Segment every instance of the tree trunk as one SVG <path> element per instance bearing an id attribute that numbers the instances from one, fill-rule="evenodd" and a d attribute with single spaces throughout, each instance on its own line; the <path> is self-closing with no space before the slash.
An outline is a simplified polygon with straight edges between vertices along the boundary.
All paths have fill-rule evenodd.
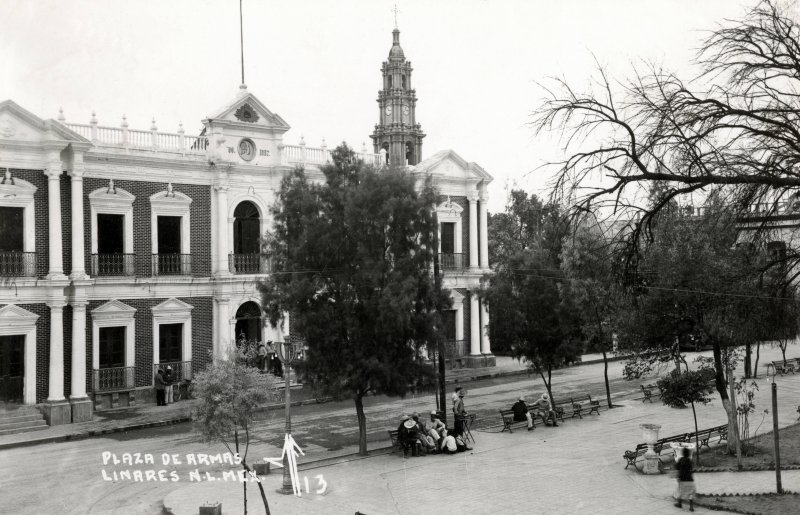
<path id="1" fill-rule="evenodd" d="M 354 398 L 357 414 L 359 430 L 359 450 L 358 454 L 361 456 L 367 456 L 366 424 L 366 418 L 364 413 L 363 400 L 363 394 L 356 394 Z"/>
<path id="2" fill-rule="evenodd" d="M 760 346 L 761 342 L 759 340 L 756 344 L 756 356 L 755 363 L 753 369 L 753 378 L 755 379 L 757 378 L 759 361 L 760 357 Z"/>
<path id="3" fill-rule="evenodd" d="M 789 341 L 784 341 L 786 342 L 780 342 L 779 344 L 782 354 L 784 368 L 786 365 L 786 359 L 785 354 L 788 342 Z"/>
<path id="4" fill-rule="evenodd" d="M 752 374 L 752 369 L 751 365 L 752 357 L 752 350 L 751 343 L 747 342 L 745 345 L 744 373 L 744 378 L 750 378 Z"/>
<path id="5" fill-rule="evenodd" d="M 700 463 L 700 451 L 698 431 L 699 431 L 698 427 L 696 414 L 695 405 L 693 401 L 691 401 L 691 406 L 693 411 L 695 430 L 695 441 L 696 447 L 695 449 L 696 463 L 699 467 Z"/>
<path id="6" fill-rule="evenodd" d="M 246 490 L 247 480 L 243 484 L 243 495 L 244 515 L 247 515 L 247 488 Z M 235 446 L 237 455 L 241 455 L 240 452 L 239 442 L 238 429 L 235 429 L 234 434 L 235 442 Z"/>
<path id="7" fill-rule="evenodd" d="M 607 354 L 605 350 L 602 352 L 604 364 L 604 376 L 606 391 L 607 398 L 607 402 L 609 409 L 612 409 L 613 407 L 610 394 L 610 389 L 608 375 L 608 365 Z"/>
<path id="8" fill-rule="evenodd" d="M 262 481 L 259 480 L 257 483 L 264 506 L 266 515 L 271 515 L 270 509 L 268 503 L 263 486 Z M 252 470 L 245 460 L 242 460 L 242 465 L 246 473 L 245 477 L 249 479 L 249 474 Z M 245 483 L 246 485 L 247 481 L 246 479 Z"/>
<path id="9" fill-rule="evenodd" d="M 727 385 L 724 374 L 725 370 L 722 363 L 721 354 L 721 348 L 718 341 L 714 338 L 713 343 L 713 353 L 715 368 L 715 385 L 728 418 L 728 432 L 727 449 L 730 454 L 734 454 L 738 444 L 738 435 L 736 428 L 735 419 L 736 415 L 733 411 L 727 389 Z"/>
<path id="10" fill-rule="evenodd" d="M 551 388 L 551 368 L 549 365 L 547 368 L 548 373 L 546 379 L 541 368 L 542 367 L 538 367 L 539 372 L 551 401 L 554 407 L 555 405 L 555 400 L 552 393 Z"/>

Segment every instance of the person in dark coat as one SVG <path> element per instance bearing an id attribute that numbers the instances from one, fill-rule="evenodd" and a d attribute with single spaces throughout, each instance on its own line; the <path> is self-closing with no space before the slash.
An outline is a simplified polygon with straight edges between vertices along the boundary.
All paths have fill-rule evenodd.
<path id="1" fill-rule="evenodd" d="M 164 381 L 165 385 L 165 404 L 170 404 L 174 402 L 173 393 L 173 387 L 176 379 L 176 375 L 173 370 L 171 366 L 167 366 L 163 376 Z"/>
<path id="2" fill-rule="evenodd" d="M 166 406 L 165 397 L 165 390 L 166 386 L 163 373 L 161 369 L 158 369 L 155 375 L 154 381 L 156 393 L 157 406 Z"/>
<path id="3" fill-rule="evenodd" d="M 529 411 L 523 397 L 519 397 L 518 401 L 511 408 L 514 414 L 514 421 L 518 422 L 527 421 L 528 432 L 534 429 L 532 416 Z"/>
<path id="4" fill-rule="evenodd" d="M 693 500 L 695 492 L 695 485 L 693 480 L 692 467 L 692 462 L 690 456 L 690 450 L 684 447 L 682 450 L 682 456 L 678 461 L 676 465 L 678 486 L 677 491 L 677 501 L 675 507 L 682 508 L 682 500 L 689 500 L 689 510 L 694 512 L 693 505 Z"/>

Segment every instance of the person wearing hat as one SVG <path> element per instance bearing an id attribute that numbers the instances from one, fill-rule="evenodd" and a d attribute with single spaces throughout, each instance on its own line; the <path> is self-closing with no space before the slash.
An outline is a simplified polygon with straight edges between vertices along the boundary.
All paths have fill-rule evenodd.
<path id="1" fill-rule="evenodd" d="M 171 366 L 167 366 L 164 374 L 165 392 L 165 404 L 170 404 L 174 402 L 173 395 L 173 385 L 175 381 L 175 375 L 173 371 Z"/>
<path id="2" fill-rule="evenodd" d="M 166 406 L 165 397 L 165 388 L 164 375 L 162 370 L 159 367 L 154 378 L 154 384 L 156 392 L 156 396 L 157 406 Z"/>
<path id="3" fill-rule="evenodd" d="M 403 415 L 401 418 L 401 422 L 398 428 L 398 439 L 404 451 L 404 456 L 408 456 L 409 449 L 411 450 L 412 456 L 418 456 L 421 449 L 419 449 L 420 445 L 418 436 L 417 425 L 413 419 L 407 415 Z"/>
<path id="4" fill-rule="evenodd" d="M 544 393 L 536 402 L 535 405 L 539 414 L 541 417 L 545 425 L 547 425 L 547 420 L 552 417 L 553 425 L 554 427 L 558 427 L 556 416 L 552 403 L 548 394 Z"/>
<path id="5" fill-rule="evenodd" d="M 439 437 L 438 433 L 434 431 L 432 432 L 425 422 L 420 420 L 418 412 L 414 412 L 411 417 L 417 425 L 418 437 L 425 450 L 429 452 L 434 452 L 438 449 Z"/>
<path id="6" fill-rule="evenodd" d="M 524 400 L 524 397 L 520 396 L 515 404 L 511 408 L 514 414 L 514 421 L 519 422 L 527 420 L 527 425 L 528 431 L 532 431 L 535 426 L 534 426 L 532 417 Z"/>
<path id="7" fill-rule="evenodd" d="M 460 386 L 455 388 L 455 392 L 453 396 L 454 430 L 455 434 L 459 435 L 463 433 L 464 420 L 467 415 L 464 405 L 463 397 L 465 396 L 465 390 Z"/>

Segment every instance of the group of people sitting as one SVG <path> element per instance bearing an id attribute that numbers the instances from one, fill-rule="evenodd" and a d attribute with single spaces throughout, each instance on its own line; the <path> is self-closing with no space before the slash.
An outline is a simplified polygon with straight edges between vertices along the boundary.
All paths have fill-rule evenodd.
<path id="1" fill-rule="evenodd" d="M 558 427 L 555 411 L 551 400 L 548 394 L 544 392 L 539 399 L 532 404 L 529 409 L 523 397 L 519 397 L 517 402 L 511 408 L 514 413 L 514 420 L 518 422 L 527 421 L 528 430 L 530 431 L 534 429 L 533 417 L 538 414 L 547 426 L 548 420 L 552 420 L 552 426 Z"/>
<path id="2" fill-rule="evenodd" d="M 417 412 L 409 416 L 404 414 L 398 429 L 398 440 L 404 451 L 404 455 L 420 456 L 428 454 L 453 454 L 470 450 L 466 443 L 464 436 L 458 429 L 449 429 L 433 410 L 430 414 L 430 421 L 421 420 Z"/>

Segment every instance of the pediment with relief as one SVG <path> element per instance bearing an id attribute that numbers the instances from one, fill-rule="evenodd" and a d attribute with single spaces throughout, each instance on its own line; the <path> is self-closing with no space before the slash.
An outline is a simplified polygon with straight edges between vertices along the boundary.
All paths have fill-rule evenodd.
<path id="1" fill-rule="evenodd" d="M 0 141 L 7 140 L 34 142 L 41 142 L 47 140 L 54 140 L 69 141 L 78 143 L 91 144 L 88 140 L 55 120 L 44 120 L 10 100 L 0 101 Z"/>
<path id="2" fill-rule="evenodd" d="M 483 180 L 488 182 L 492 180 L 492 176 L 485 171 L 482 167 L 473 162 L 468 162 L 452 150 L 446 150 L 437 153 L 426 159 L 414 167 L 414 173 L 418 173 L 422 172 L 450 179 L 475 180 Z"/>
<path id="3" fill-rule="evenodd" d="M 290 127 L 278 114 L 271 111 L 252 94 L 245 90 L 244 94 L 241 93 L 233 102 L 216 113 L 208 117 L 208 121 L 212 123 L 222 121 L 242 126 L 248 126 L 253 129 L 263 128 L 278 132 L 286 132 Z"/>

